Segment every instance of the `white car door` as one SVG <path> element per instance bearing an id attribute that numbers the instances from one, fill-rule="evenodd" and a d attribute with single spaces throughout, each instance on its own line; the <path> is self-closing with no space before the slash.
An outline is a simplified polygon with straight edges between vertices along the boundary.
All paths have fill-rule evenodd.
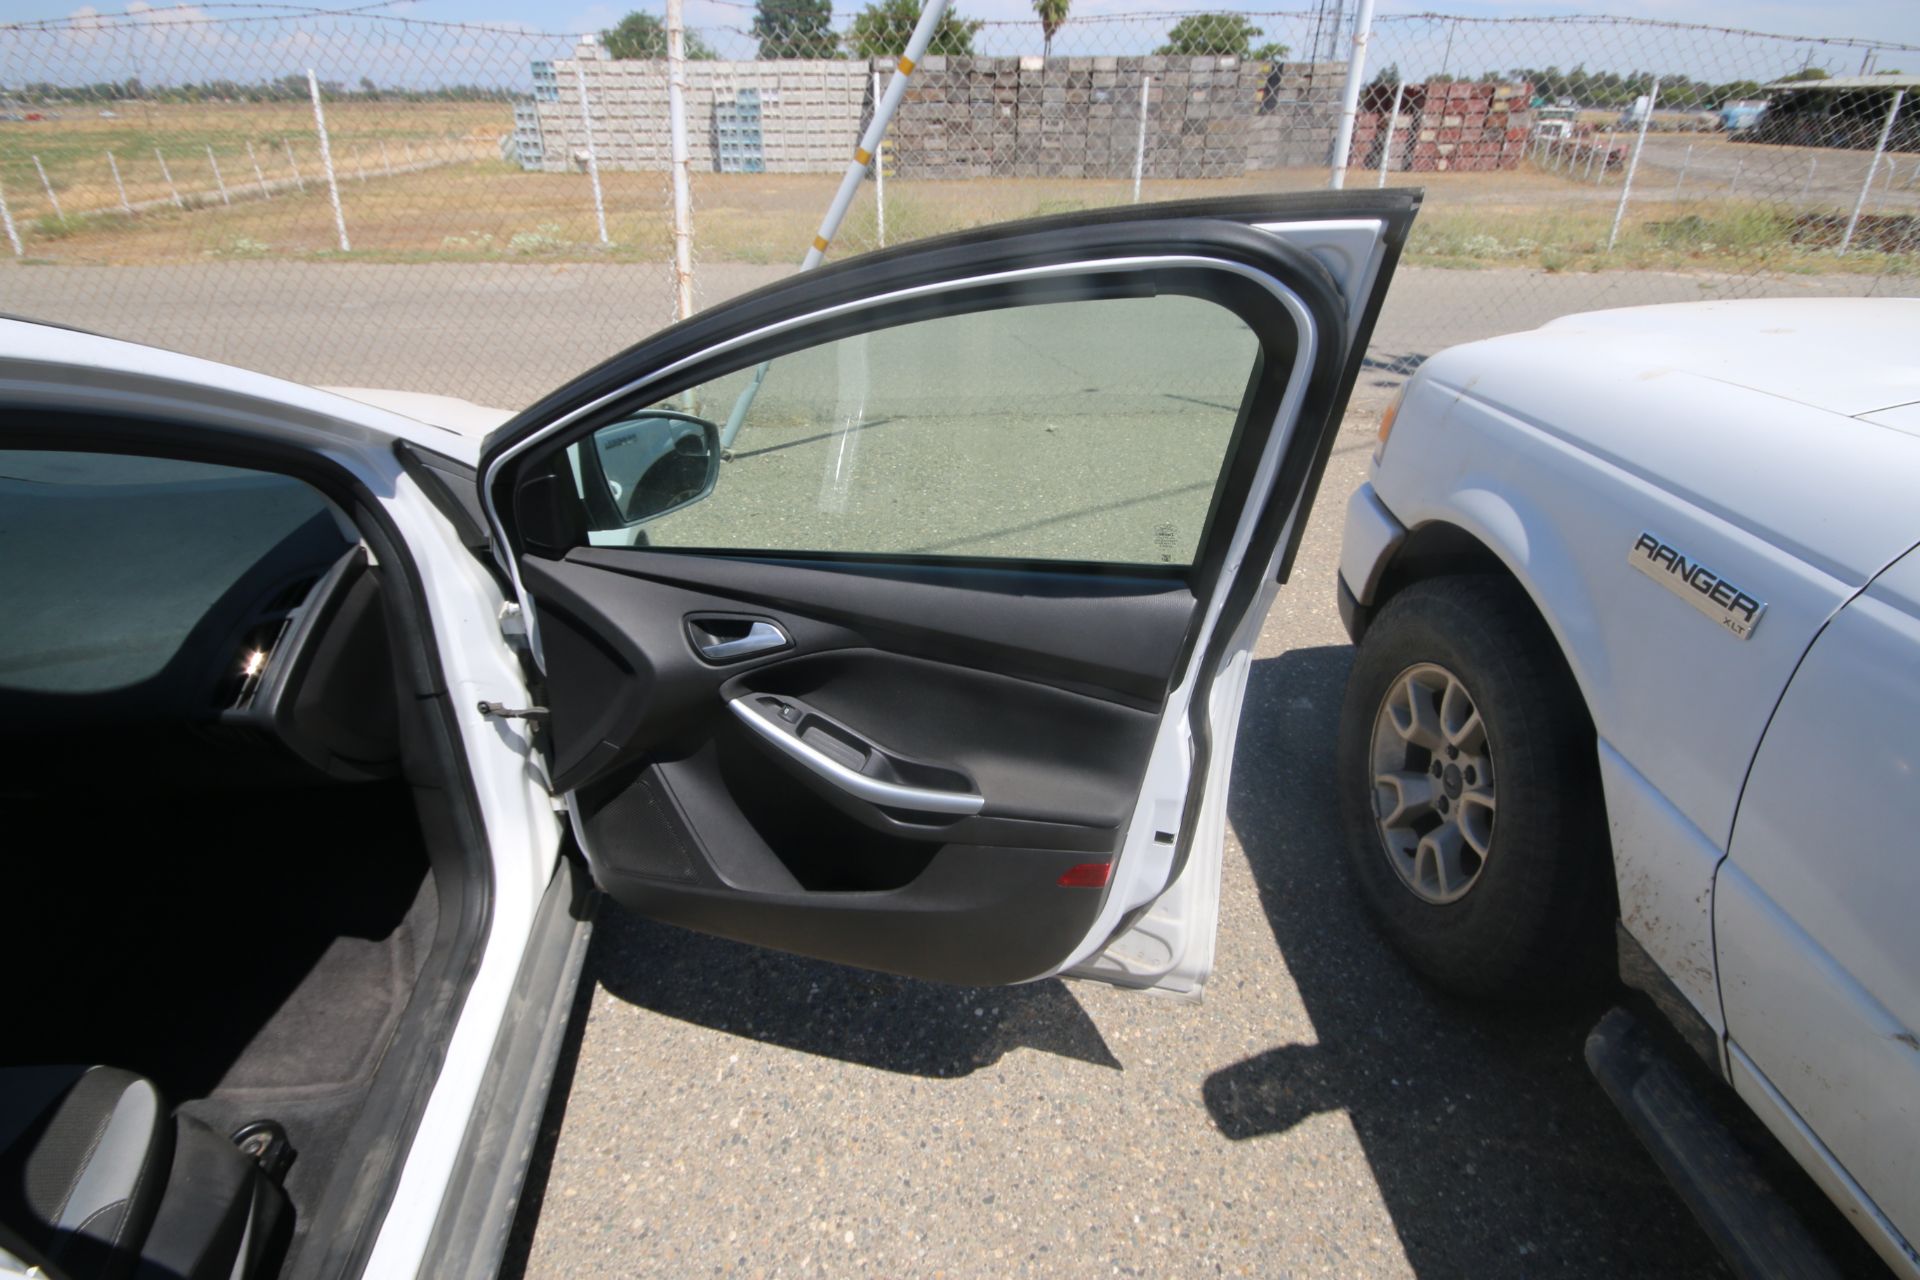
<path id="1" fill-rule="evenodd" d="M 1920 550 L 1894 563 L 1836 615 L 1807 654 L 1776 710 L 1753 766 L 1715 892 L 1715 932 L 1731 1074 L 1735 1087 L 1841 1205 L 1887 1260 L 1906 1274 L 1920 1273 L 1912 1242 L 1920 1239 L 1920 937 L 1912 918 L 1920 896 L 1920 759 L 1913 728 L 1920 720 Z"/>
<path id="2" fill-rule="evenodd" d="M 565 387 L 488 438 L 480 492 L 542 664 L 551 770 L 597 881 L 619 904 L 647 916 L 816 957 L 961 984 L 1012 983 L 1070 971 L 1134 986 L 1197 990 L 1211 965 L 1227 782 L 1251 644 L 1288 563 L 1419 196 L 1399 191 L 1247 199 L 1104 211 L 933 240 L 791 279 L 680 324 Z"/>

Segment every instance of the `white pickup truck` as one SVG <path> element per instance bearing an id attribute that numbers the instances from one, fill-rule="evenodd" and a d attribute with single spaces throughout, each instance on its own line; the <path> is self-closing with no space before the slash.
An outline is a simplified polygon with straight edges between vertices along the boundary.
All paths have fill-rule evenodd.
<path id="1" fill-rule="evenodd" d="M 1533 331 L 1452 348 L 1420 367 L 1384 419 L 1370 479 L 1348 503 L 1338 591 L 1358 649 L 1337 746 L 1341 799 L 1355 881 L 1389 940 L 1429 978 L 1458 992 L 1496 999 L 1543 998 L 1597 981 L 1616 963 L 1838 1206 L 1897 1275 L 1920 1276 L 1920 594 L 1920 300 L 1878 299 L 1701 303 L 1570 316 Z M 1812 1243 L 1734 1174 L 1745 1152 L 1705 1122 L 1704 1099 L 1671 1086 L 1687 1077 L 1631 1015 L 1615 1013 L 1589 1039 L 1588 1061 L 1740 1272 L 1776 1275 Z"/>

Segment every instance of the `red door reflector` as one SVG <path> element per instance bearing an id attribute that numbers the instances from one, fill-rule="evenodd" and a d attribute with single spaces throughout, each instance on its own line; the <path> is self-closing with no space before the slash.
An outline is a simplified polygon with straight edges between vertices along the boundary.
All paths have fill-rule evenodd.
<path id="1" fill-rule="evenodd" d="M 1076 865 L 1068 870 L 1058 879 L 1057 884 L 1062 887 L 1083 887 L 1092 888 L 1103 887 L 1107 884 L 1110 877 L 1112 866 L 1111 862 L 1090 862 Z"/>

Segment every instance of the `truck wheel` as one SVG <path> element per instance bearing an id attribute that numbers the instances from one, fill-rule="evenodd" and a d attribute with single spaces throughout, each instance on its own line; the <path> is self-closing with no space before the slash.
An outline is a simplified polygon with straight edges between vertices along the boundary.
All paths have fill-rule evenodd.
<path id="1" fill-rule="evenodd" d="M 1541 999 L 1596 985 L 1608 973 L 1616 901 L 1592 724 L 1556 643 L 1517 585 L 1495 575 L 1434 578 L 1406 588 L 1383 608 L 1363 638 L 1347 687 L 1335 764 L 1350 865 L 1362 897 L 1384 933 L 1415 967 L 1441 986 L 1468 997 L 1519 1001 Z"/>

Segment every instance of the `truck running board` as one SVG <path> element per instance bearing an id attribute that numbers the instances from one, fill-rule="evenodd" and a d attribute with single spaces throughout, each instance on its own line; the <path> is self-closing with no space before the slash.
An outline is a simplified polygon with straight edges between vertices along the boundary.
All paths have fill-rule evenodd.
<path id="1" fill-rule="evenodd" d="M 1734 1273 L 1745 1280 L 1839 1280 L 1842 1271 L 1811 1235 L 1794 1210 L 1776 1192 L 1757 1163 L 1715 1115 L 1699 1087 L 1685 1075 L 1627 1009 L 1615 1008 L 1603 1017 L 1586 1040 L 1585 1057 L 1591 1071 L 1703 1227 Z"/>

